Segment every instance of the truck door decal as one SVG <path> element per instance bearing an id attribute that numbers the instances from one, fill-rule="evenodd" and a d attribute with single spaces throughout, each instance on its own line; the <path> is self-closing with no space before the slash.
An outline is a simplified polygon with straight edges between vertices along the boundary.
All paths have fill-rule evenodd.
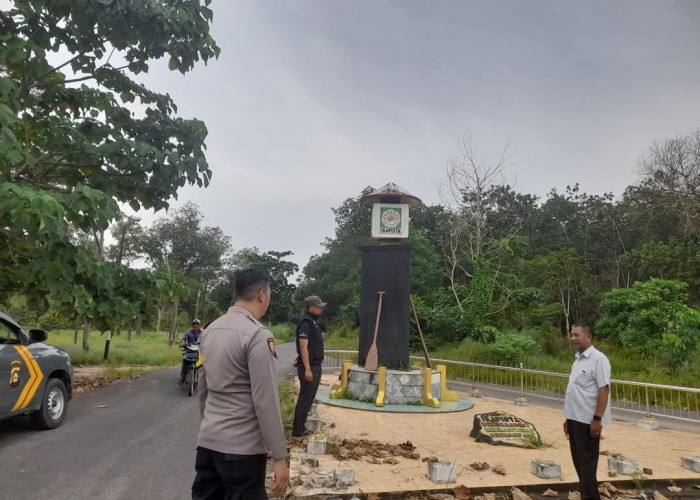
<path id="1" fill-rule="evenodd" d="M 14 347 L 24 361 L 29 373 L 29 379 L 23 389 L 19 397 L 11 411 L 15 411 L 23 409 L 28 406 L 37 390 L 43 378 L 43 373 L 29 350 L 25 346 L 19 345 L 20 346 L 15 345 Z"/>

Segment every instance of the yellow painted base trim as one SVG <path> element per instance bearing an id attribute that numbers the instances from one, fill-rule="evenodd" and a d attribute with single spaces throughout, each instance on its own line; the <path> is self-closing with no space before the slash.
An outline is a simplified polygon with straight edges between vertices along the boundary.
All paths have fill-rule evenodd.
<path id="1" fill-rule="evenodd" d="M 422 370 L 423 383 L 422 392 L 422 404 L 429 407 L 436 408 L 440 407 L 440 401 L 432 395 L 432 386 L 431 382 L 432 374 L 432 368 L 423 367 Z"/>
<path id="2" fill-rule="evenodd" d="M 438 364 L 436 368 L 440 373 L 441 381 L 441 394 L 440 401 L 458 401 L 458 396 L 456 392 L 447 389 L 446 365 L 442 365 Z"/>
<path id="3" fill-rule="evenodd" d="M 386 380 L 386 367 L 378 367 L 378 390 L 377 397 L 375 402 L 375 406 L 379 407 L 383 407 L 385 402 Z"/>
<path id="4" fill-rule="evenodd" d="M 342 398 L 348 385 L 348 373 L 354 362 L 347 360 L 342 363 L 341 380 L 339 384 L 335 384 L 332 388 L 330 395 L 330 399 L 338 399 Z"/>

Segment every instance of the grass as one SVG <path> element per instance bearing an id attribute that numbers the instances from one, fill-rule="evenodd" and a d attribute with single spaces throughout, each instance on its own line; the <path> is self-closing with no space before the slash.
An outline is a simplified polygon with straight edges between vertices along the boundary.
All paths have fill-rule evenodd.
<path id="1" fill-rule="evenodd" d="M 269 330 L 273 333 L 276 342 L 281 344 L 282 343 L 289 342 L 295 340 L 296 330 L 296 326 L 291 323 L 282 323 L 284 324 L 270 325 L 266 325 Z"/>
<path id="2" fill-rule="evenodd" d="M 293 379 L 280 383 L 279 388 L 280 404 L 284 430 L 286 438 L 289 439 L 292 431 L 296 398 L 297 392 Z"/>
<path id="3" fill-rule="evenodd" d="M 67 351 L 71 357 L 73 364 L 90 365 L 122 366 L 127 365 L 140 365 L 161 367 L 170 366 L 181 362 L 182 355 L 178 345 L 168 345 L 168 333 L 144 332 L 140 335 L 132 334 L 132 340 L 128 342 L 126 334 L 113 335 L 110 344 L 109 356 L 107 362 L 103 359 L 106 336 L 96 332 L 90 333 L 90 350 L 85 352 L 82 348 L 82 332 L 79 332 L 78 344 L 73 344 L 73 331 L 66 330 L 50 331 L 46 343 L 57 346 Z"/>

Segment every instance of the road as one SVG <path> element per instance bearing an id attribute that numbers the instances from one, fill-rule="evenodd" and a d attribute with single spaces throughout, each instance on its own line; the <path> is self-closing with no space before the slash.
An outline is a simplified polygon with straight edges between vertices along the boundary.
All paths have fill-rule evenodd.
<path id="1" fill-rule="evenodd" d="M 171 500 L 191 498 L 190 489 L 194 476 L 194 462 L 199 420 L 197 397 L 190 397 L 176 384 L 179 367 L 172 367 L 126 380 L 74 398 L 70 403 L 66 420 L 60 428 L 50 431 L 37 431 L 32 428 L 28 417 L 20 417 L 0 422 L 0 497 L 21 499 L 38 498 L 50 500 L 101 499 L 134 500 L 138 499 Z M 279 379 L 285 379 L 292 371 L 291 364 L 295 355 L 293 342 L 277 346 Z"/>

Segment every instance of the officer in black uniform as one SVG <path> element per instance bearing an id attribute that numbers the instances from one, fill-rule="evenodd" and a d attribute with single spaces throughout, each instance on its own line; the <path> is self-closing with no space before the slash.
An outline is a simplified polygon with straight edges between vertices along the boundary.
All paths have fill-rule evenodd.
<path id="1" fill-rule="evenodd" d="M 306 419 L 315 397 L 320 381 L 322 370 L 321 366 L 324 356 L 324 348 L 321 330 L 317 322 L 322 312 L 322 308 L 327 304 L 317 296 L 310 296 L 305 299 L 306 312 L 297 326 L 296 333 L 296 346 L 298 357 L 296 363 L 298 376 L 300 381 L 300 391 L 295 411 L 292 433 L 292 437 L 300 437 L 304 435 Z"/>

